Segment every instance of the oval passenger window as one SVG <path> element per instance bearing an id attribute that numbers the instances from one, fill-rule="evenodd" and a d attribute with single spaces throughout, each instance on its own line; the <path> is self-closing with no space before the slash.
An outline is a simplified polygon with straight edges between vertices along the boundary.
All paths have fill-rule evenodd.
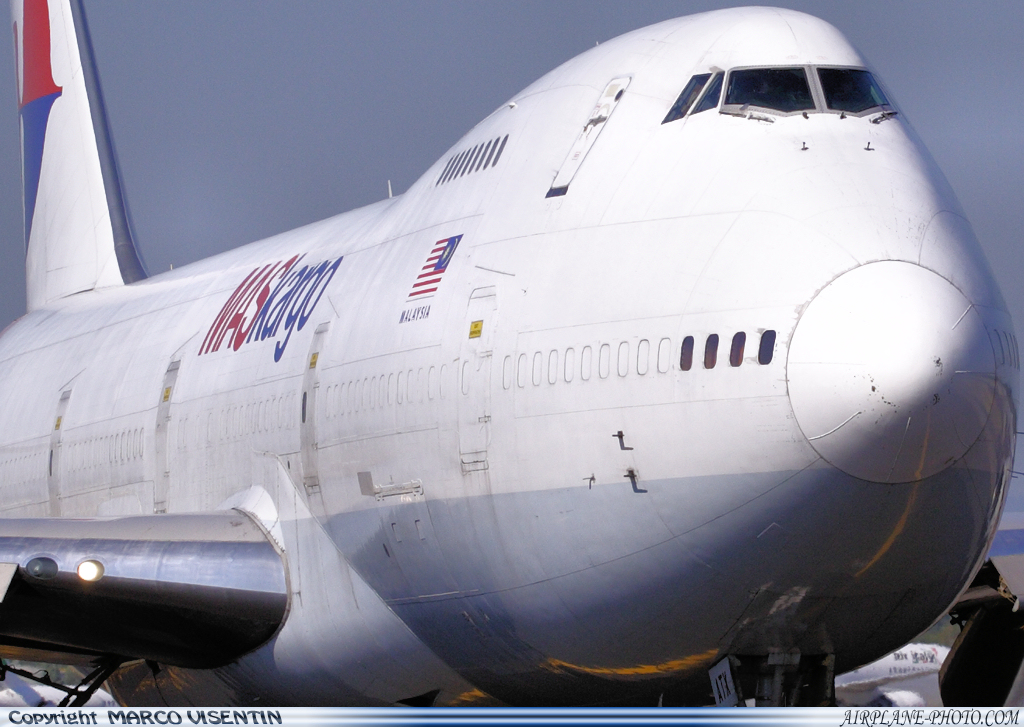
<path id="1" fill-rule="evenodd" d="M 712 334 L 708 336 L 706 343 L 704 357 L 704 369 L 710 369 L 714 368 L 717 362 L 717 358 L 719 339 L 718 334 Z"/>
<path id="2" fill-rule="evenodd" d="M 680 368 L 684 371 L 689 371 L 692 367 L 693 358 L 694 340 L 693 336 L 688 336 L 684 338 L 682 345 L 680 359 Z"/>
<path id="3" fill-rule="evenodd" d="M 758 354 L 758 363 L 762 365 L 767 365 L 772 361 L 776 338 L 776 330 L 765 330 L 762 334 L 760 340 Z"/>
<path id="4" fill-rule="evenodd" d="M 742 363 L 745 345 L 746 336 L 745 332 L 738 332 L 733 336 L 730 352 L 730 365 L 733 367 L 739 367 Z"/>

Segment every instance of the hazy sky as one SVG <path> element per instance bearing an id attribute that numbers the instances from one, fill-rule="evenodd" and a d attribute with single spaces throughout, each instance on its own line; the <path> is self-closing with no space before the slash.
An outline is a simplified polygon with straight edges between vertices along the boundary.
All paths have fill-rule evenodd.
<path id="1" fill-rule="evenodd" d="M 666 18 L 737 4 L 711 1 L 602 3 L 594 0 L 550 2 L 268 2 L 260 0 L 144 2 L 86 0 L 102 84 L 138 245 L 151 274 L 385 197 L 388 178 L 399 194 L 479 120 L 540 75 L 598 42 Z M 949 178 L 993 264 L 1020 331 L 1024 336 L 1024 262 L 1019 243 L 1024 223 L 1024 3 L 884 0 L 777 3 L 819 15 L 843 31 L 879 72 Z M 0 242 L 6 263 L 0 271 L 0 326 L 24 312 L 24 255 L 18 123 L 10 32 L 0 35 L 0 169 Z"/>

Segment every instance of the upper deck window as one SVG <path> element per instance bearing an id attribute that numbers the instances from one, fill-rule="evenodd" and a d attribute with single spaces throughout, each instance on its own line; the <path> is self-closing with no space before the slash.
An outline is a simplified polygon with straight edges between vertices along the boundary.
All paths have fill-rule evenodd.
<path id="1" fill-rule="evenodd" d="M 693 76 L 682 91 L 663 121 L 663 124 L 680 119 L 687 113 L 711 76 L 710 73 Z"/>
<path id="2" fill-rule="evenodd" d="M 762 68 L 734 70 L 730 72 L 726 92 L 725 105 L 743 107 L 751 106 L 786 113 L 813 110 L 815 106 L 808 81 L 805 69 L 800 67 L 791 68 Z"/>
<path id="3" fill-rule="evenodd" d="M 828 110 L 858 113 L 874 108 L 889 105 L 888 100 L 877 83 L 867 70 L 831 68 L 818 68 L 817 70 Z"/>

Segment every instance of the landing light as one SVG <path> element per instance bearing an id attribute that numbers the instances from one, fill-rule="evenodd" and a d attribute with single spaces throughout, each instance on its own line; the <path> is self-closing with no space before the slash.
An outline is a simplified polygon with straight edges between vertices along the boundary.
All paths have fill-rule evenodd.
<path id="1" fill-rule="evenodd" d="M 59 571 L 59 566 L 52 558 L 41 556 L 31 559 L 26 565 L 26 571 L 33 577 L 46 580 L 56 577 Z"/>
<path id="2" fill-rule="evenodd" d="M 100 562 L 93 560 L 87 560 L 78 565 L 77 571 L 78 575 L 83 581 L 92 582 L 99 580 L 104 574 L 104 567 Z"/>

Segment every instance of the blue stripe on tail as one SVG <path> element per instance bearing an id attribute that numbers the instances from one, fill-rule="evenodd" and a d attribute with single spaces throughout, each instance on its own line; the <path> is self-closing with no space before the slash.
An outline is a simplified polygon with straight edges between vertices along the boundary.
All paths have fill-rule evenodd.
<path id="1" fill-rule="evenodd" d="M 25 240 L 27 247 L 30 236 L 40 177 L 42 157 L 49 114 L 54 102 L 62 93 L 56 92 L 36 99 L 28 103 L 21 108 L 23 142 L 24 184 Z"/>

